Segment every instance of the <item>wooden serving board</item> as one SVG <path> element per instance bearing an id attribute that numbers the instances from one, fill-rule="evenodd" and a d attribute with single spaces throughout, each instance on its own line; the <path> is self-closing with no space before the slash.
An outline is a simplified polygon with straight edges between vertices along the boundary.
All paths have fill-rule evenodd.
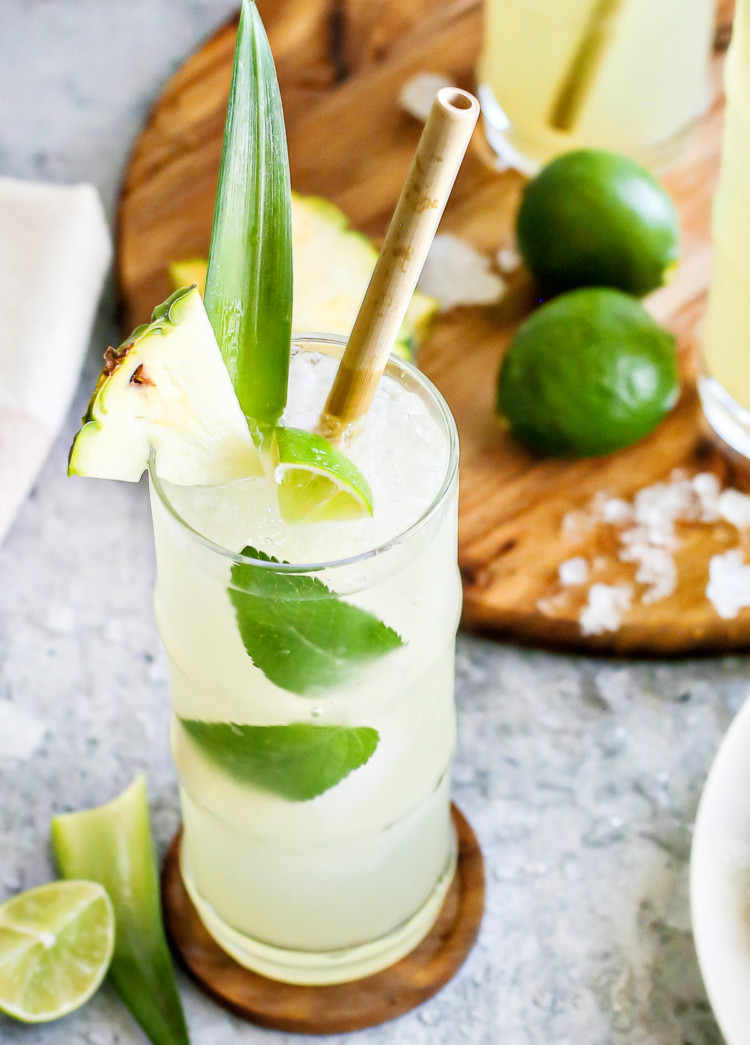
<path id="1" fill-rule="evenodd" d="M 694 332 L 703 312 L 710 268 L 710 209 L 717 182 L 723 113 L 719 79 L 721 55 L 715 60 L 716 98 L 683 162 L 663 179 L 680 210 L 683 230 L 682 261 L 675 282 L 648 299 L 653 313 L 678 336 L 684 390 L 678 406 L 650 437 L 631 448 L 602 459 L 565 462 L 535 457 L 511 441 L 492 410 L 500 357 L 534 299 L 529 279 L 517 273 L 505 298 L 495 307 L 458 308 L 443 316 L 419 354 L 419 364 L 444 392 L 457 420 L 462 446 L 459 556 L 464 582 L 466 626 L 491 630 L 520 641 L 628 653 L 673 653 L 735 649 L 750 645 L 750 609 L 723 621 L 705 596 L 709 558 L 737 544 L 737 532 L 728 524 L 679 526 L 678 587 L 672 596 L 648 603 L 636 597 L 617 631 L 584 637 L 578 620 L 586 589 L 560 589 L 558 564 L 579 554 L 598 561 L 596 581 L 632 580 L 635 568 L 618 561 L 616 540 L 600 528 L 573 541 L 560 528 L 567 513 L 584 507 L 597 492 L 630 498 L 642 487 L 667 478 L 674 468 L 714 471 L 727 484 L 749 488 L 746 469 L 719 448 L 703 424 L 694 387 Z M 470 90 L 482 31 L 481 0 L 302 0 L 258 0 L 276 59 L 286 113 L 293 186 L 302 193 L 321 194 L 341 207 L 356 227 L 378 239 L 385 230 L 422 128 L 397 106 L 400 89 L 418 71 L 440 72 Z M 235 34 L 231 24 L 204 45 L 169 81 L 136 145 L 125 179 L 119 218 L 119 275 L 125 324 L 132 328 L 168 293 L 167 262 L 207 253 Z M 523 179 L 514 172 L 497 172 L 481 132 L 477 131 L 441 225 L 488 254 L 513 243 L 513 223 Z M 719 49 L 727 44 L 731 2 L 719 8 Z"/>

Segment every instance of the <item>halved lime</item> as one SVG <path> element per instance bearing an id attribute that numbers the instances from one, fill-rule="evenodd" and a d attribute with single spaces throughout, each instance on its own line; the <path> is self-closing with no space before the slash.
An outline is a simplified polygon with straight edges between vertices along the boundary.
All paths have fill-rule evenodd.
<path id="1" fill-rule="evenodd" d="M 325 439 L 302 429 L 290 428 L 279 428 L 276 433 L 278 461 L 275 471 L 281 513 L 284 520 L 291 523 L 348 520 L 372 514 L 372 494 L 366 478 L 354 463 Z"/>
<path id="2" fill-rule="evenodd" d="M 99 987 L 106 973 L 113 953 L 115 928 L 113 908 L 105 889 L 97 883 L 85 881 L 51 882 L 6 900 L 0 907 L 0 1011 L 19 1020 L 31 1023 L 51 1021 L 67 1014 L 85 1003 Z"/>

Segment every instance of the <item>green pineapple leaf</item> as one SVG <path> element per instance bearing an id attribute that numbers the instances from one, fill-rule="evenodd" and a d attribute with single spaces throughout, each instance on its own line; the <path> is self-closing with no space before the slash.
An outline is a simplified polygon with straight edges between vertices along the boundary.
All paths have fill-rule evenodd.
<path id="1" fill-rule="evenodd" d="M 277 423 L 286 402 L 291 339 L 292 287 L 291 204 L 289 168 L 283 111 L 274 62 L 261 19 L 253 0 L 242 0 L 213 224 L 205 292 L 205 306 L 243 412 L 262 432 Z"/>

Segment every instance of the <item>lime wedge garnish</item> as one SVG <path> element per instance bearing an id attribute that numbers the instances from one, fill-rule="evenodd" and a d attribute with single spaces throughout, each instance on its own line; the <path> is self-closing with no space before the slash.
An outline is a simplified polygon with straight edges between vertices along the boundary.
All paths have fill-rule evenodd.
<path id="1" fill-rule="evenodd" d="M 278 460 L 275 473 L 278 489 L 280 511 L 285 521 L 291 523 L 348 520 L 372 514 L 372 494 L 366 478 L 353 462 L 323 438 L 303 430 L 292 428 L 279 428 L 276 433 Z"/>
<path id="2" fill-rule="evenodd" d="M 32 1023 L 55 1020 L 76 1009 L 88 1000 L 98 988 L 106 973 L 113 953 L 115 930 L 113 907 L 106 892 L 99 883 L 72 880 L 44 885 L 11 898 L 0 906 L 0 1011 L 19 1020 Z"/>

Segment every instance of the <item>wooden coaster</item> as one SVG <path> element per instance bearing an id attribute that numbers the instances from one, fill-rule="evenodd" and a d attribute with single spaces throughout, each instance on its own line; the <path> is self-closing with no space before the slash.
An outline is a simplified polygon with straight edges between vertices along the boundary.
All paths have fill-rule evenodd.
<path id="1" fill-rule="evenodd" d="M 162 872 L 162 891 L 166 928 L 172 944 L 189 974 L 210 997 L 239 1016 L 264 1027 L 300 1033 L 329 1034 L 352 1031 L 382 1023 L 408 1012 L 438 992 L 459 970 L 476 940 L 484 908 L 484 871 L 482 855 L 474 831 L 457 808 L 452 805 L 452 816 L 460 848 L 457 869 L 436 923 L 431 932 L 413 952 L 385 971 L 353 982 L 326 986 L 297 986 L 270 980 L 242 967 L 220 948 L 204 927 L 184 887 L 179 868 L 180 830 L 167 851 Z"/>

